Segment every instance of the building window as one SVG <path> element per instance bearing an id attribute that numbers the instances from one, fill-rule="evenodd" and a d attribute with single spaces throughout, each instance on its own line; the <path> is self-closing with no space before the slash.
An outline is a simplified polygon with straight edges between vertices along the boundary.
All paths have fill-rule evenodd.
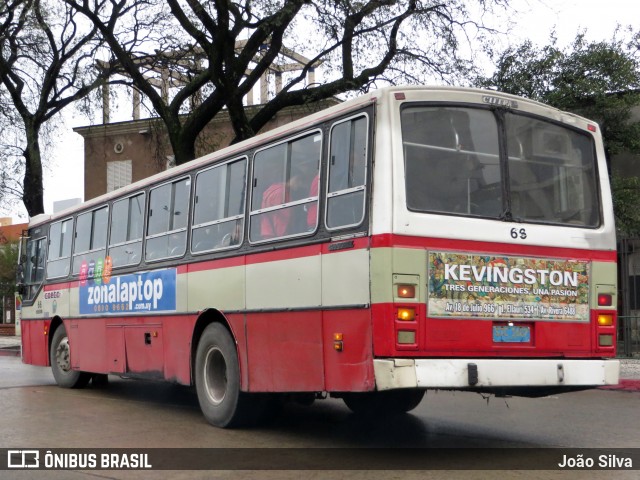
<path id="1" fill-rule="evenodd" d="M 107 162 L 107 193 L 116 190 L 132 183 L 132 160 L 122 160 L 118 161 L 111 161 Z"/>

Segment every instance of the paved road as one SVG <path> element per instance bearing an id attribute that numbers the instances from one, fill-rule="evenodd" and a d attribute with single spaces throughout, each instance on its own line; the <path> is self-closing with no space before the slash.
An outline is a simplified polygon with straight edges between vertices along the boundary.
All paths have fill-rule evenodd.
<path id="1" fill-rule="evenodd" d="M 200 413 L 195 393 L 188 388 L 163 383 L 135 381 L 111 377 L 107 389 L 88 388 L 81 390 L 60 389 L 55 385 L 49 369 L 23 365 L 18 357 L 0 357 L 0 403 L 4 412 L 0 429 L 0 448 L 172 448 L 176 447 L 209 448 L 256 448 L 391 447 L 395 448 L 422 447 L 524 447 L 631 448 L 640 446 L 640 431 L 637 420 L 640 403 L 640 392 L 594 390 L 536 399 L 511 398 L 486 400 L 472 393 L 430 392 L 420 406 L 410 415 L 366 421 L 351 415 L 341 401 L 332 399 L 317 402 L 312 406 L 288 405 L 280 417 L 262 426 L 248 430 L 221 430 L 208 425 Z M 0 472 L 0 478 L 92 479 L 97 478 L 337 478 L 426 478 L 422 472 L 355 472 L 306 472 L 255 472 L 239 471 L 197 472 L 147 472 L 66 472 Z M 638 470 L 610 472 L 553 472 L 554 478 L 638 478 Z M 440 472 L 429 473 L 429 478 L 496 478 L 496 472 Z M 543 472 L 521 472 L 513 472 L 514 478 L 540 478 Z M 511 478 L 508 472 L 499 472 L 499 478 Z M 327 465 L 338 470 L 341 465 Z"/>

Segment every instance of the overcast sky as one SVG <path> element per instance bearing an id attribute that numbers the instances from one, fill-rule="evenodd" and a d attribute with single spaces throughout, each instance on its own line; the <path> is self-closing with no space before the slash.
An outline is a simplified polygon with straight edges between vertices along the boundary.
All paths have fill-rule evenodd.
<path id="1" fill-rule="evenodd" d="M 528 37 L 537 43 L 544 44 L 549 37 L 550 30 L 555 29 L 560 45 L 565 45 L 575 38 L 577 32 L 586 29 L 588 38 L 592 40 L 610 39 L 617 25 L 631 25 L 636 31 L 640 31 L 640 0 L 511 0 L 511 5 L 519 14 L 511 14 L 506 18 L 499 18 L 495 25 L 512 25 L 511 34 L 502 41 L 505 47 L 510 43 L 517 44 Z M 87 117 L 77 116 L 65 120 L 65 133 L 61 135 L 54 158 L 45 173 L 45 208 L 47 213 L 51 213 L 54 201 L 83 197 L 83 142 L 81 137 L 72 131 L 74 127 L 87 125 Z M 27 215 L 21 204 L 14 212 L 7 212 L 14 217 L 14 222 L 26 221 Z"/>

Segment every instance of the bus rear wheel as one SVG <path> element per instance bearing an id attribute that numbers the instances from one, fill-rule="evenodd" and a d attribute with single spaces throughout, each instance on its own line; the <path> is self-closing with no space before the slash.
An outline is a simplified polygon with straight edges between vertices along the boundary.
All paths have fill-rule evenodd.
<path id="1" fill-rule="evenodd" d="M 230 428 L 253 423 L 265 409 L 264 395 L 251 394 L 240 391 L 240 372 L 237 352 L 233 338 L 227 329 L 219 323 L 211 323 L 203 332 L 198 344 L 195 361 L 195 382 L 197 395 L 202 412 L 209 423 L 217 427 Z"/>
<path id="2" fill-rule="evenodd" d="M 71 355 L 69 340 L 64 325 L 61 324 L 55 331 L 52 340 L 50 354 L 50 362 L 54 378 L 59 386 L 66 388 L 83 388 L 88 384 L 91 378 L 90 373 L 73 370 L 71 366 Z"/>
<path id="3" fill-rule="evenodd" d="M 356 414 L 365 415 L 374 415 L 387 413 L 396 414 L 406 413 L 414 409 L 419 405 L 425 394 L 425 390 L 405 389 L 394 390 L 356 393 L 348 393 L 343 396 L 343 400 L 349 409 Z"/>

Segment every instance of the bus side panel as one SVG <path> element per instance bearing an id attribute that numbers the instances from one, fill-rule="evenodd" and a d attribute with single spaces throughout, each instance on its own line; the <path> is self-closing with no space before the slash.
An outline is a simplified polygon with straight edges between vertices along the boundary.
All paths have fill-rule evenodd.
<path id="1" fill-rule="evenodd" d="M 373 364 L 371 317 L 370 309 L 324 311 L 323 318 L 324 360 L 326 390 L 332 392 L 359 391 L 369 391 L 375 388 Z"/>
<path id="2" fill-rule="evenodd" d="M 164 339 L 164 378 L 170 381 L 186 385 L 190 385 L 191 381 L 191 344 L 195 322 L 195 316 L 169 317 L 165 318 L 163 323 Z"/>
<path id="3" fill-rule="evenodd" d="M 120 324 L 111 320 L 107 326 L 109 369 L 110 373 L 130 373 L 139 375 L 149 378 L 160 378 L 173 382 L 189 385 L 191 378 L 190 358 L 191 353 L 190 349 L 193 329 L 195 321 L 192 316 L 168 316 L 166 317 L 141 317 L 121 319 Z M 122 321 L 127 321 L 123 326 Z"/>
<path id="4" fill-rule="evenodd" d="M 324 391 L 321 297 L 321 245 L 310 245 L 301 247 L 257 254 L 246 257 L 246 307 L 249 312 L 246 322 L 249 391 L 295 391 Z"/>
<path id="5" fill-rule="evenodd" d="M 40 366 L 49 366 L 48 345 L 48 335 L 44 334 L 49 329 L 50 320 L 28 320 L 21 323 L 22 349 L 22 363 Z"/>
<path id="6" fill-rule="evenodd" d="M 293 392 L 318 391 L 324 390 L 323 354 L 322 339 L 322 313 L 318 311 L 281 312 L 252 314 L 247 316 L 247 342 L 249 391 L 272 392 L 284 391 Z"/>
<path id="7" fill-rule="evenodd" d="M 106 359 L 106 323 L 104 319 L 94 318 L 66 320 L 64 322 L 69 339 L 69 342 L 72 368 L 78 370 L 96 373 L 107 373 L 108 369 Z"/>
<path id="8" fill-rule="evenodd" d="M 241 391 L 249 391 L 248 365 L 247 346 L 246 313 L 236 313 L 234 314 L 226 314 L 225 316 L 229 324 L 233 336 L 236 342 L 241 380 Z"/>

